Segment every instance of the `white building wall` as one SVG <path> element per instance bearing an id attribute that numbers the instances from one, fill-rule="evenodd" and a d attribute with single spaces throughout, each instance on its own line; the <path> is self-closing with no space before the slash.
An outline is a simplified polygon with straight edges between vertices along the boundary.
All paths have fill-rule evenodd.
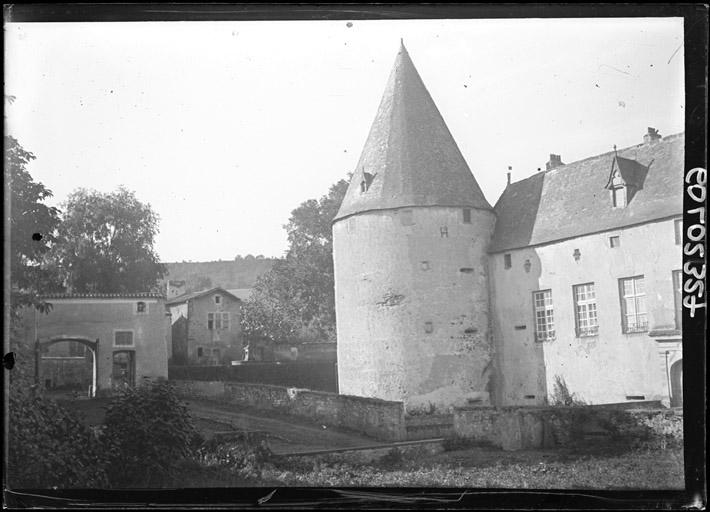
<path id="1" fill-rule="evenodd" d="M 495 221 L 491 211 L 471 209 L 471 223 L 463 223 L 463 208 L 414 207 L 395 210 L 366 212 L 335 222 L 333 229 L 338 350 L 339 392 L 345 394 L 404 401 L 407 410 L 445 410 L 470 400 L 488 401 L 487 389 L 491 362 L 487 257 L 486 251 Z M 442 236 L 441 228 L 446 228 L 446 236 Z"/>
<path id="2" fill-rule="evenodd" d="M 634 227 L 576 238 L 542 246 L 491 254 L 493 325 L 497 358 L 497 400 L 500 405 L 539 404 L 552 394 L 556 375 L 564 379 L 569 390 L 588 403 L 611 403 L 627 401 L 627 396 L 644 396 L 646 400 L 668 400 L 668 386 L 664 356 L 659 343 L 647 333 L 622 334 L 619 278 L 644 275 L 649 331 L 673 330 L 675 326 L 675 308 L 672 272 L 682 268 L 681 245 L 675 245 L 673 218 Z M 576 338 L 575 327 L 573 285 L 594 282 L 597 301 L 599 336 Z M 536 342 L 532 297 L 533 290 L 552 289 L 556 335 L 555 341 Z M 610 248 L 609 236 L 619 236 L 621 244 L 619 248 Z M 505 253 L 511 254 L 512 268 L 504 269 Z M 530 260 L 530 272 L 525 272 L 525 260 Z M 578 262 L 573 255 L 577 248 L 581 254 Z M 672 360 L 682 359 L 682 354 L 674 353 Z"/>

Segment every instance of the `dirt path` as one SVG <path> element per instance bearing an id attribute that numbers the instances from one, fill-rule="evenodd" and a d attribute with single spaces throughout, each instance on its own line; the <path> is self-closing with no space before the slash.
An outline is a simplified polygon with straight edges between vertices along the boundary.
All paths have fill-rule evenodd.
<path id="1" fill-rule="evenodd" d="M 232 430 L 245 431 L 256 431 L 265 433 L 272 451 L 278 454 L 282 453 L 368 446 L 379 444 L 383 444 L 371 438 L 353 433 L 339 431 L 332 428 L 308 424 L 290 417 L 279 417 L 272 415 L 268 417 L 258 415 L 251 411 L 246 412 L 226 405 L 205 401 L 189 400 L 187 404 L 199 428 L 207 432 L 223 432 Z"/>

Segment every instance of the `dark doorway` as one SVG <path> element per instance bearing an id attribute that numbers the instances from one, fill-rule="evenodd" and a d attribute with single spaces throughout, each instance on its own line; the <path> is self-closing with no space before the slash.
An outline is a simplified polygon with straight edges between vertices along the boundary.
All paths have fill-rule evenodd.
<path id="1" fill-rule="evenodd" d="M 113 389 L 117 390 L 135 386 L 135 351 L 114 351 L 113 356 L 112 383 Z"/>
<path id="2" fill-rule="evenodd" d="M 671 391 L 670 403 L 671 407 L 682 407 L 683 403 L 683 368 L 682 359 L 673 364 L 670 369 Z"/>

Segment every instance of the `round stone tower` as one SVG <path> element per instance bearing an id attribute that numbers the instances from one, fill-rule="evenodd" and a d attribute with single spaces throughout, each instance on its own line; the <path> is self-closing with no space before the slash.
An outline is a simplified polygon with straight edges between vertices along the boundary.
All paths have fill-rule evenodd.
<path id="1" fill-rule="evenodd" d="M 341 207 L 333 223 L 333 241 L 337 326 L 339 393 L 403 401 L 408 411 L 443 411 L 468 402 L 488 403 L 492 355 L 489 331 L 489 306 L 487 250 L 495 222 L 493 210 L 481 191 L 403 45 L 398 54 L 375 119 Z"/>

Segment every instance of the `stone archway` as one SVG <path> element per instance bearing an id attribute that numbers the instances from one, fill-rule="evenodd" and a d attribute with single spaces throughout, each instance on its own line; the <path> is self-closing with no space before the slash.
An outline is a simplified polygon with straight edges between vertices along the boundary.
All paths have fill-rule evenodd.
<path id="1" fill-rule="evenodd" d="M 35 380 L 38 385 L 39 373 L 40 356 L 42 349 L 58 343 L 67 342 L 75 342 L 83 345 L 89 348 L 92 354 L 92 382 L 90 392 L 91 399 L 96 396 L 98 377 L 98 353 L 99 339 L 93 340 L 86 337 L 78 336 L 71 336 L 61 335 L 42 340 L 37 340 L 35 350 Z"/>
<path id="2" fill-rule="evenodd" d="M 670 367 L 670 384 L 671 390 L 670 403 L 671 407 L 683 407 L 683 362 L 681 358 Z"/>

